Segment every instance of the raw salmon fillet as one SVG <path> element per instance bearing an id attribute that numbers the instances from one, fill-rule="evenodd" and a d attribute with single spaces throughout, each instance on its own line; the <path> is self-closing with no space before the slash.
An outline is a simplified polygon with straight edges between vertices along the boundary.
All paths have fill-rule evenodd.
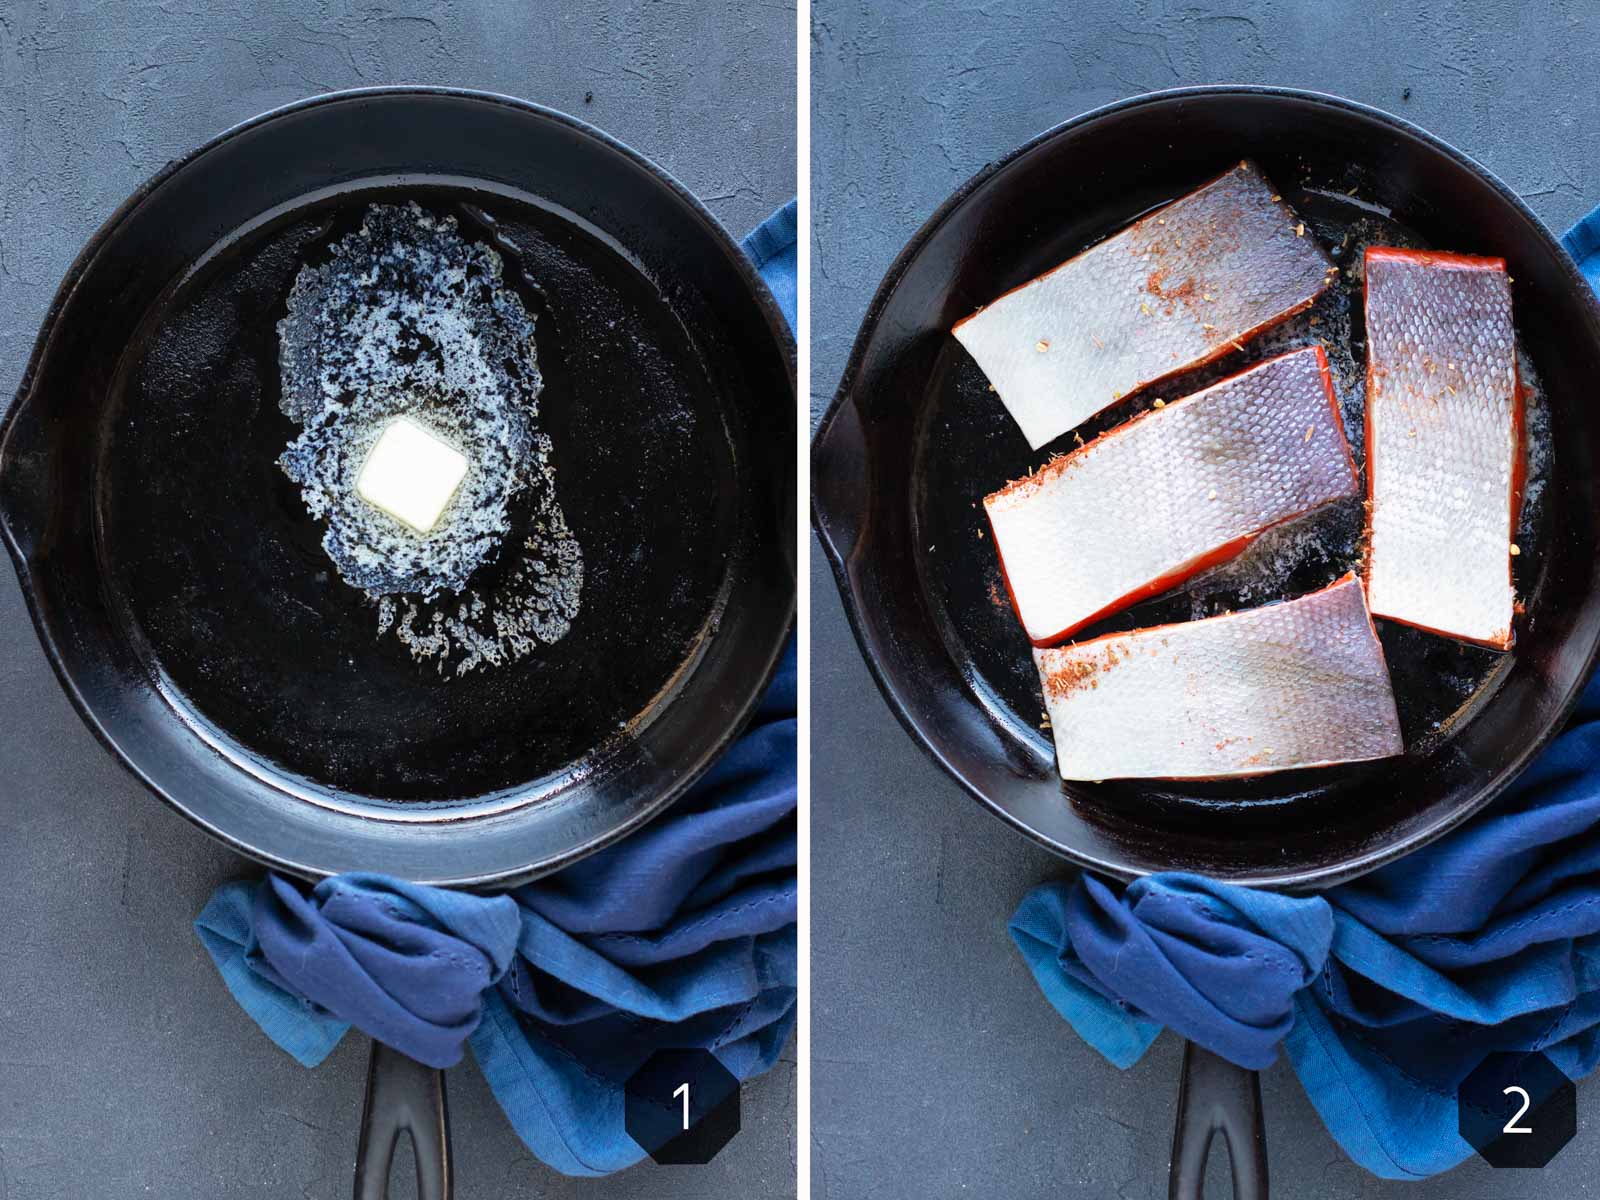
<path id="1" fill-rule="evenodd" d="M 952 332 L 975 359 L 1035 450 L 1138 388 L 1222 355 L 1243 339 L 1309 306 L 1329 283 L 1332 262 L 1254 164 L 1245 161 L 1210 184 L 1170 204 L 999 299 L 957 324 Z"/>
<path id="2" fill-rule="evenodd" d="M 1351 574 L 1327 588 L 1298 599 L 1203 620 L 1112 635 L 1076 645 L 1035 651 L 1062 778 L 1070 780 L 1121 778 L 1224 778 L 1400 755 L 1403 745 L 1388 672 L 1358 578 Z"/>
<path id="3" fill-rule="evenodd" d="M 1373 614 L 1503 650 L 1511 645 L 1514 601 L 1511 562 L 1521 464 L 1519 390 L 1509 284 L 1504 260 L 1373 247 L 1364 254 L 1368 377 L 1366 409 L 1371 539 L 1366 581 Z"/>
<path id="4" fill-rule="evenodd" d="M 1322 348 L 1312 347 L 1279 356 L 1163 408 L 1151 410 L 983 500 L 1011 597 L 1029 638 L 1037 645 L 1051 645 L 1104 615 L 1168 589 L 1200 570 L 1235 555 L 1263 530 L 1341 497 L 1357 495 L 1360 485 L 1340 419 Z"/>

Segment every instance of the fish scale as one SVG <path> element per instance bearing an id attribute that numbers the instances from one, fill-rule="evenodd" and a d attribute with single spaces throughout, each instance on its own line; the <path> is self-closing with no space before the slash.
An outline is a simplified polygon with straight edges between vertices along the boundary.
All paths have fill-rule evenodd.
<path id="1" fill-rule="evenodd" d="M 1068 780 L 1124 778 L 1225 778 L 1388 757 L 1402 752 L 1403 744 L 1390 679 L 1358 577 L 1351 573 L 1325 589 L 1294 600 L 1202 620 L 1112 635 L 1079 644 L 1035 651 L 1061 777 Z"/>
<path id="2" fill-rule="evenodd" d="M 1221 356 L 1242 340 L 1309 306 L 1328 285 L 1333 263 L 1256 165 L 1246 160 L 1206 186 L 1179 199 L 996 300 L 956 325 L 952 332 L 977 362 L 1035 450 L 1139 388 Z"/>
<path id="3" fill-rule="evenodd" d="M 1320 347 L 1309 347 L 1274 358 L 1163 408 L 1148 412 L 985 498 L 984 503 L 1014 606 L 1033 643 L 1049 645 L 1110 612 L 1171 587 L 1199 570 L 1237 554 L 1256 534 L 1332 500 L 1357 494 L 1359 485 Z"/>
<path id="4" fill-rule="evenodd" d="M 1511 565 L 1519 452 L 1518 384 L 1509 282 L 1503 259 L 1379 248 L 1366 251 L 1365 274 L 1368 357 L 1367 425 L 1371 542 L 1367 573 L 1368 599 L 1374 614 L 1503 650 L 1511 645 L 1515 601 Z"/>

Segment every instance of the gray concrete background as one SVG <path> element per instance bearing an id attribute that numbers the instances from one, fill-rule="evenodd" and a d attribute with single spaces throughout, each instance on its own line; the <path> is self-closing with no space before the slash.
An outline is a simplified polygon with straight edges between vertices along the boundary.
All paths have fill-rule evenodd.
<path id="1" fill-rule="evenodd" d="M 1060 873 L 1060 864 L 981 811 L 913 745 L 884 705 L 859 657 L 826 565 L 812 554 L 813 790 L 813 1195 L 838 1200 L 973 1196 L 1151 1200 L 1164 1195 L 1180 1053 L 1169 1034 L 1134 1069 L 1119 1073 L 1086 1048 L 1042 999 L 1004 933 L 1007 916 L 1031 885 Z M 813 0 L 813 416 L 829 402 L 865 306 L 893 257 L 936 206 L 975 171 L 1041 130 L 1094 106 L 1138 92 L 1183 84 L 1256 81 L 1338 92 L 1408 116 L 1487 163 L 1558 231 L 1600 201 L 1600 91 L 1593 86 L 1600 8 L 1585 0 L 1455 3 L 1152 0 L 1067 4 L 1038 0 L 971 0 L 915 4 Z M 1265 1076 L 1271 1167 L 1278 1195 L 1314 1200 L 1385 1196 L 1431 1199 L 1586 1196 L 1600 1158 L 1594 1082 L 1580 1088 L 1580 1136 L 1543 1172 L 1495 1172 L 1475 1161 L 1424 1184 L 1382 1183 L 1349 1162 L 1323 1129 L 1290 1071 L 1281 1064 Z M 1208 1195 L 1229 1195 L 1215 1168 Z"/>
<path id="2" fill-rule="evenodd" d="M 212 3 L 207 0 L 0 0 L 0 397 L 12 395 L 53 291 L 82 243 L 137 184 L 170 159 L 238 120 L 313 92 L 385 82 L 443 82 L 512 93 L 584 116 L 656 159 L 696 193 L 739 236 L 795 191 L 795 7 L 787 0 L 758 4 L 622 0 L 579 5 L 521 0 L 343 0 Z M 148 796 L 96 744 L 64 699 L 38 646 L 11 571 L 0 584 L 0 1200 L 92 1200 L 141 1196 L 273 1200 L 348 1197 L 365 1064 L 364 1038 L 352 1037 L 317 1071 L 305 1071 L 273 1047 L 234 1005 L 191 932 L 190 921 L 217 883 L 253 872 Z M 537 1163 L 516 1138 L 470 1061 L 449 1073 L 460 1197 L 794 1196 L 794 1066 L 791 1053 L 772 1073 L 746 1086 L 743 1131 L 709 1168 L 638 1167 L 606 1180 L 566 1180 Z"/>

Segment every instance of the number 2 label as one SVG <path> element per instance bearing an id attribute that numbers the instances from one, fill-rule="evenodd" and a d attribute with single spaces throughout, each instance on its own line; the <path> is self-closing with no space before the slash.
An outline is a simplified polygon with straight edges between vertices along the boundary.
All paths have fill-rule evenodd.
<path id="1" fill-rule="evenodd" d="M 1503 1095 L 1509 1095 L 1515 1093 L 1521 1097 L 1522 1105 L 1512 1116 L 1501 1132 L 1511 1134 L 1528 1134 L 1533 1132 L 1532 1128 L 1516 1124 L 1526 1114 L 1531 1104 L 1531 1098 L 1528 1092 L 1520 1086 L 1512 1085 L 1503 1089 Z M 687 1096 L 684 1103 L 687 1105 Z"/>

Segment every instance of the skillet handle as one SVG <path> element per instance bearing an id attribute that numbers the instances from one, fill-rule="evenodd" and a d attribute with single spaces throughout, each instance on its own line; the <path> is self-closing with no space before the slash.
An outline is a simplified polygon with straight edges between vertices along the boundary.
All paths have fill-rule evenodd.
<path id="1" fill-rule="evenodd" d="M 1174 1134 L 1169 1181 L 1169 1200 L 1203 1200 L 1206 1167 L 1214 1137 L 1220 1132 L 1227 1145 L 1231 1164 L 1234 1200 L 1268 1200 L 1267 1160 L 1259 1076 L 1191 1042 L 1186 1043 Z"/>
<path id="2" fill-rule="evenodd" d="M 811 491 L 814 524 L 836 572 L 841 573 L 859 538 L 868 509 L 867 442 L 857 406 L 852 396 L 841 391 L 814 435 L 811 454 Z"/>
<path id="3" fill-rule="evenodd" d="M 372 1049 L 354 1181 L 354 1200 L 386 1200 L 393 1158 L 402 1132 L 410 1134 L 416 1170 L 418 1200 L 449 1200 L 454 1190 L 444 1078 L 440 1070 L 426 1066 L 375 1040 Z"/>

